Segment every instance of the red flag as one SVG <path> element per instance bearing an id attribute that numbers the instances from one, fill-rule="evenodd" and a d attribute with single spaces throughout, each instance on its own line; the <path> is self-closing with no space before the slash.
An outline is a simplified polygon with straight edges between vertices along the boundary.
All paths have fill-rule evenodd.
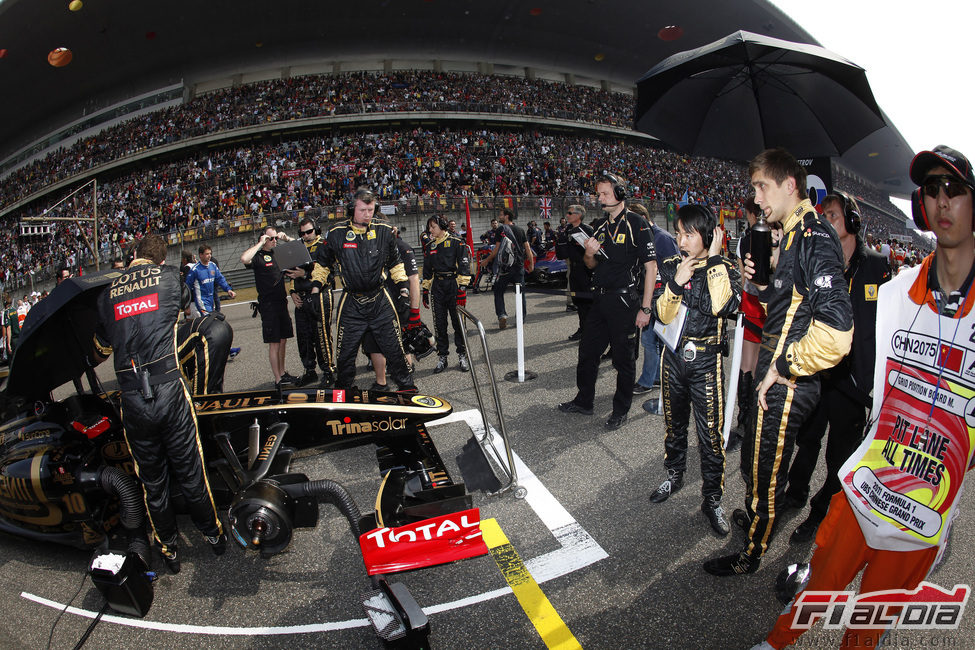
<path id="1" fill-rule="evenodd" d="M 472 231 L 470 209 L 468 197 L 465 197 L 466 223 L 466 242 L 468 247 L 472 254 L 474 249 Z"/>

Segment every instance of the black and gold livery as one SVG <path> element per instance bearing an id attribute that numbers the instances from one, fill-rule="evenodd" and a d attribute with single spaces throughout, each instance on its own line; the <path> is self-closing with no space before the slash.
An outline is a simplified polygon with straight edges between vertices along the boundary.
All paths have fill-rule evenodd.
<path id="1" fill-rule="evenodd" d="M 446 357 L 449 352 L 449 344 L 447 320 L 449 314 L 454 332 L 454 342 L 458 354 L 462 356 L 466 354 L 461 322 L 457 310 L 457 301 L 459 292 L 465 292 L 471 278 L 471 262 L 469 249 L 461 238 L 444 230 L 440 237 L 431 240 L 425 252 L 424 257 L 422 288 L 430 293 L 431 305 L 434 315 L 434 325 L 437 353 L 441 357 Z"/>
<path id="2" fill-rule="evenodd" d="M 331 327 L 332 291 L 333 280 L 323 265 L 324 260 L 323 253 L 324 241 L 321 236 L 316 236 L 314 240 L 305 243 L 312 261 L 304 267 L 306 276 L 294 279 L 291 293 L 297 295 L 301 304 L 295 308 L 295 330 L 299 353 L 306 373 L 315 371 L 316 365 L 323 372 L 325 384 L 330 383 L 334 370 L 334 360 Z"/>
<path id="3" fill-rule="evenodd" d="M 789 465 L 799 428 L 811 414 L 820 396 L 820 382 L 817 372 L 836 366 L 850 350 L 853 330 L 851 303 L 844 275 L 843 255 L 835 230 L 815 212 L 809 200 L 803 200 L 784 221 L 778 262 L 771 283 L 759 296 L 767 311 L 756 371 L 756 384 L 760 384 L 768 368 L 774 363 L 779 375 L 794 380 L 796 389 L 776 382 L 766 393 L 767 411 L 752 405 L 756 414 L 755 429 L 744 437 L 741 452 L 741 468 L 746 487 L 745 511 L 749 521 L 748 542 L 742 554 L 752 560 L 760 558 L 768 548 L 776 515 L 783 501 Z"/>
<path id="4" fill-rule="evenodd" d="M 378 526 L 396 526 L 471 508 L 471 500 L 463 483 L 453 481 L 426 428 L 426 422 L 451 414 L 451 404 L 435 396 L 350 390 L 300 389 L 205 394 L 194 397 L 200 451 L 215 504 L 231 521 L 234 540 L 267 556 L 286 549 L 293 529 L 316 526 L 321 483 L 291 469 L 296 452 L 374 444 L 382 478 L 374 512 L 358 520 L 361 533 Z M 145 503 L 135 479 L 136 468 L 123 432 L 121 409 L 128 419 L 145 411 L 129 409 L 131 391 L 143 401 L 141 379 L 133 390 L 126 379 L 120 391 L 103 391 L 88 361 L 95 332 L 100 296 L 130 280 L 143 277 L 141 273 L 108 271 L 65 280 L 27 320 L 21 351 L 12 363 L 10 390 L 0 394 L 0 530 L 28 538 L 82 547 L 94 547 L 131 522 L 143 522 Z M 181 283 L 161 279 L 159 284 L 147 282 L 143 289 L 175 292 L 149 301 L 143 293 L 124 291 L 116 295 L 160 306 L 159 312 L 177 305 Z M 106 490 L 103 475 L 128 477 L 134 499 L 125 499 Z M 152 339 L 172 355 L 177 347 L 193 350 L 176 331 L 175 314 L 167 336 Z M 49 397 L 54 389 L 73 380 L 78 393 L 57 402 Z M 155 401 L 164 399 L 158 388 L 183 382 L 150 383 Z M 99 340 L 105 354 L 112 339 L 103 334 Z M 80 376 L 87 376 L 91 392 L 85 392 Z M 163 274 L 150 273 L 144 277 L 168 277 Z M 115 354 L 126 354 L 120 344 Z"/>
<path id="5" fill-rule="evenodd" d="M 674 278 L 683 257 L 675 255 L 659 263 L 660 284 L 654 292 L 654 310 L 657 319 L 666 325 L 674 320 L 682 303 L 687 309 L 682 334 L 675 352 L 664 348 L 661 369 L 661 384 L 666 430 L 664 467 L 682 475 L 686 469 L 688 422 L 693 407 L 701 457 L 702 494 L 706 500 L 720 500 L 723 493 L 725 455 L 722 438 L 724 407 L 724 381 L 723 354 L 727 345 L 725 320 L 736 313 L 741 301 L 742 284 L 738 270 L 727 258 L 716 255 L 699 261 L 688 284 L 678 285 Z"/>
<path id="6" fill-rule="evenodd" d="M 407 277 L 396 244 L 392 228 L 387 224 L 374 222 L 365 227 L 355 225 L 349 220 L 330 229 L 327 233 L 320 257 L 322 269 L 313 279 L 320 280 L 325 272 L 339 271 L 345 289 L 337 307 L 337 338 L 336 387 L 353 388 L 355 377 L 355 359 L 360 344 L 366 332 L 371 332 L 386 359 L 389 374 L 401 390 L 415 390 L 412 374 L 407 365 L 401 339 L 401 327 L 395 304 L 384 284 L 387 276 L 404 289 L 407 284 Z"/>

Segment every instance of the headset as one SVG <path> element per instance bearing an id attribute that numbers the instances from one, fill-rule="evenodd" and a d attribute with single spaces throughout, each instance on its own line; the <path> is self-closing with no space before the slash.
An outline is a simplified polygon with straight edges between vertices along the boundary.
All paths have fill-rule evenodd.
<path id="1" fill-rule="evenodd" d="M 322 235 L 322 230 L 317 219 L 311 219 L 309 216 L 309 220 L 314 229 L 315 235 Z M 302 223 L 305 219 L 300 220 L 298 225 L 299 233 L 300 238 L 301 221 Z"/>
<path id="2" fill-rule="evenodd" d="M 356 200 L 363 200 L 364 203 L 376 203 L 378 209 L 378 197 L 370 190 L 366 188 L 359 188 L 354 194 L 350 202 L 346 208 L 346 214 L 351 219 L 354 214 Z"/>
<path id="3" fill-rule="evenodd" d="M 427 220 L 427 225 L 432 220 L 436 221 L 435 222 L 442 231 L 448 232 L 449 222 L 443 215 L 435 214 Z"/>
<path id="4" fill-rule="evenodd" d="M 609 172 L 604 172 L 597 181 L 597 185 L 601 182 L 610 182 L 613 186 L 614 196 L 617 202 L 623 202 L 627 197 L 626 190 L 623 182 L 619 176 Z"/>
<path id="5" fill-rule="evenodd" d="M 926 210 L 924 206 L 923 191 L 923 187 L 918 187 L 911 193 L 911 208 L 913 221 L 919 230 L 926 231 L 932 231 Z M 975 189 L 962 179 L 958 181 L 968 186 L 972 193 L 973 209 L 973 219 L 972 228 L 975 232 Z"/>
<path id="6" fill-rule="evenodd" d="M 701 236 L 703 246 L 705 251 L 709 250 L 712 242 L 713 242 L 714 230 L 717 226 L 717 219 L 710 207 L 700 204 L 687 204 L 678 209 L 677 220 L 683 222 L 681 212 L 686 217 L 696 216 L 700 217 L 704 221 L 698 231 Z"/>
<path id="7" fill-rule="evenodd" d="M 834 188 L 833 193 L 841 198 L 843 202 L 843 206 L 845 222 L 845 226 L 848 233 L 855 236 L 858 235 L 861 227 L 862 219 L 855 200 L 845 192 Z"/>

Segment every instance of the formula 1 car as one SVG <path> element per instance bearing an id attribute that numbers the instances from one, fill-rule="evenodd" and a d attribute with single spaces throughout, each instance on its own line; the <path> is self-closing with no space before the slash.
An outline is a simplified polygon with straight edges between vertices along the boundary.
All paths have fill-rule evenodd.
<path id="1" fill-rule="evenodd" d="M 320 501 L 332 502 L 345 515 L 357 539 L 375 529 L 385 529 L 470 511 L 472 501 L 463 483 L 452 480 L 424 424 L 449 414 L 453 408 L 445 400 L 432 396 L 350 390 L 253 390 L 194 396 L 208 478 L 218 506 L 228 517 L 232 537 L 240 546 L 268 557 L 287 549 L 295 529 L 317 526 Z M 97 318 L 96 298 L 123 271 L 107 271 L 66 280 L 31 310 L 14 357 L 5 391 L 0 397 L 0 530 L 20 536 L 80 547 L 98 547 L 111 539 L 145 540 L 143 500 L 121 426 L 118 391 L 104 391 L 88 359 Z M 363 515 L 342 486 L 330 480 L 312 480 L 291 468 L 293 455 L 301 450 L 375 444 L 381 482 L 374 512 Z M 72 381 L 77 393 L 57 401 L 51 398 L 53 390 Z M 435 563 L 419 558 L 413 568 Z"/>

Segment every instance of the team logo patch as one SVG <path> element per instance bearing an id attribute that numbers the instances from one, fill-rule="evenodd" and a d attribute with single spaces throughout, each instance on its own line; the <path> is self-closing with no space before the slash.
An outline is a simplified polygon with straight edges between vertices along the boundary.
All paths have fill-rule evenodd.
<path id="1" fill-rule="evenodd" d="M 605 239 L 605 234 L 601 232 L 597 236 L 597 241 L 600 241 L 598 242 L 603 243 Z"/>
<path id="2" fill-rule="evenodd" d="M 616 236 L 615 241 L 616 244 L 621 244 L 625 243 L 625 233 L 620 233 Z"/>
<path id="3" fill-rule="evenodd" d="M 272 261 L 272 257 L 269 255 L 266 254 L 262 256 L 265 262 L 270 262 Z"/>
<path id="4" fill-rule="evenodd" d="M 371 240 L 376 238 L 376 232 L 373 230 L 369 230 L 367 234 L 367 239 Z"/>
<path id="5" fill-rule="evenodd" d="M 864 286 L 865 300 L 868 301 L 876 301 L 878 297 L 878 284 L 867 284 Z"/>
<path id="6" fill-rule="evenodd" d="M 819 276 L 814 281 L 815 286 L 824 289 L 828 288 L 832 288 L 832 276 Z"/>
<path id="7" fill-rule="evenodd" d="M 343 248 L 348 248 L 353 249 L 357 248 L 357 243 L 353 242 L 349 243 L 350 242 L 346 242 L 345 244 L 344 242 Z"/>
<path id="8" fill-rule="evenodd" d="M 427 407 L 436 408 L 443 405 L 443 401 L 435 397 L 422 395 L 416 395 L 411 398 L 411 402 L 418 405 Z"/>
<path id="9" fill-rule="evenodd" d="M 146 296 L 132 299 L 116 304 L 114 308 L 116 321 L 140 314 L 152 312 L 159 309 L 158 296 L 157 292 Z"/>
<path id="10" fill-rule="evenodd" d="M 351 230 L 348 230 L 346 234 L 346 238 L 348 241 L 352 241 L 356 238 L 356 234 Z"/>

